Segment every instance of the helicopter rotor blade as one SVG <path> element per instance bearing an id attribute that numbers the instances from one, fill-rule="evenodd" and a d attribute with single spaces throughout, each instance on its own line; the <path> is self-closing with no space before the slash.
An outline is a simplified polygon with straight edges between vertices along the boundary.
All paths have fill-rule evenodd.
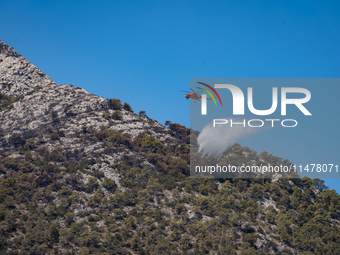
<path id="1" fill-rule="evenodd" d="M 179 90 L 182 92 L 191 93 L 189 91 Z"/>

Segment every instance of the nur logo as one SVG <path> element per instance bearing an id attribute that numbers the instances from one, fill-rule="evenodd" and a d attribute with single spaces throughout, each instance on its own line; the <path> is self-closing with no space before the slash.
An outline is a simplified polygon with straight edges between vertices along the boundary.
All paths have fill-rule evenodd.
<path id="1" fill-rule="evenodd" d="M 281 87 L 281 115 L 286 115 L 286 109 L 288 104 L 292 104 L 296 106 L 304 115 L 313 115 L 302 105 L 307 102 L 311 99 L 311 95 L 310 91 L 304 88 L 294 87 Z M 231 92 L 233 100 L 233 115 L 244 115 L 245 111 L 245 98 L 243 93 L 241 89 L 234 85 L 228 84 L 215 84 L 215 88 L 227 89 Z M 269 109 L 265 110 L 259 110 L 254 107 L 253 102 L 253 88 L 248 86 L 247 91 L 247 102 L 249 111 L 255 115 L 261 115 L 259 116 L 269 115 L 275 112 L 277 108 L 278 104 L 278 88 L 273 86 L 272 91 L 272 105 Z M 201 114 L 206 116 L 207 112 L 207 100 L 213 99 L 216 106 L 217 105 L 216 101 L 213 95 L 207 90 L 203 88 L 198 88 L 200 89 L 208 94 L 208 95 L 212 97 L 207 99 L 207 94 L 201 94 L 202 101 L 201 102 Z M 287 98 L 287 93 L 300 93 L 304 94 L 305 98 Z M 222 102 L 219 95 L 213 87 L 204 83 L 197 82 L 207 87 L 215 93 L 219 100 L 222 107 Z"/>

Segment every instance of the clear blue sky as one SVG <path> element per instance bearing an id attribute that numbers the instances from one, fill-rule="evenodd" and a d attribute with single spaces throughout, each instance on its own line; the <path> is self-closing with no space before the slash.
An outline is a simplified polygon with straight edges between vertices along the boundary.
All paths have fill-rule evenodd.
<path id="1" fill-rule="evenodd" d="M 189 103 L 179 90 L 187 90 L 192 77 L 340 77 L 340 1 L 160 1 L 2 1 L 0 12 L 0 39 L 14 48 L 53 79 L 57 83 L 62 84 L 66 83 L 81 87 L 92 93 L 109 98 L 118 98 L 129 103 L 135 111 L 146 110 L 148 116 L 162 123 L 168 120 L 189 126 Z M 321 129 L 321 136 L 328 140 L 329 150 L 339 154 L 339 134 L 332 129 L 332 133 L 322 132 L 322 124 L 315 124 L 317 129 Z M 258 145 L 249 141 L 259 153 L 263 150 L 284 157 L 290 153 L 282 153 L 271 143 Z M 326 180 L 326 184 L 340 192 L 339 179 Z M 333 114 L 335 119 L 339 119 L 339 109 L 334 109 Z M 241 145 L 248 146 L 247 141 L 243 141 Z M 339 89 L 334 91 L 338 98 Z M 340 121 L 331 124 L 339 126 Z M 320 148 L 320 154 L 327 152 Z"/>

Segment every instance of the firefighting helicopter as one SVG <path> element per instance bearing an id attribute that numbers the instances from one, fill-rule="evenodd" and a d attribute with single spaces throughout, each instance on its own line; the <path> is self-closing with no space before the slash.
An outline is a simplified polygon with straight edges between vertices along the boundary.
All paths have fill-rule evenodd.
<path id="1" fill-rule="evenodd" d="M 200 101 L 201 97 L 201 95 L 196 92 L 191 88 L 189 89 L 193 92 L 191 93 L 188 91 L 179 90 L 182 92 L 184 92 L 189 93 L 185 95 L 186 100 L 187 99 L 191 99 L 190 98 L 194 100 L 196 103 L 196 101 Z M 211 100 L 213 98 L 209 97 L 211 98 L 207 98 L 207 100 Z"/>

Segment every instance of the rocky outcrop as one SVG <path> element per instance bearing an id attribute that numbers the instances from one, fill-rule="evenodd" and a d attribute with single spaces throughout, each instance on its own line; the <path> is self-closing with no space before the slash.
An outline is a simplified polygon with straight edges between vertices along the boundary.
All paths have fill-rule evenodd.
<path id="1" fill-rule="evenodd" d="M 15 98 L 15 102 L 0 110 L 0 141 L 2 145 L 0 151 L 7 152 L 15 151 L 30 139 L 34 142 L 34 152 L 44 147 L 51 151 L 58 148 L 64 151 L 81 153 L 81 157 L 91 157 L 103 152 L 104 142 L 96 138 L 96 133 L 105 130 L 127 134 L 134 137 L 143 132 L 147 132 L 158 140 L 164 141 L 171 138 L 171 131 L 154 120 L 133 113 L 122 109 L 118 110 L 121 119 L 104 118 L 103 113 L 111 115 L 116 111 L 109 108 L 107 100 L 87 92 L 83 89 L 69 85 L 57 85 L 52 80 L 13 49 L 0 41 L 0 92 L 5 95 L 9 95 Z M 55 133 L 55 138 L 50 136 Z M 16 156 L 20 155 L 16 152 Z"/>
<path id="2" fill-rule="evenodd" d="M 54 83 L 52 79 L 45 74 L 39 69 L 33 65 L 25 58 L 18 53 L 11 47 L 0 41 L 0 93 L 6 93 L 7 95 L 18 96 L 26 94 L 38 87 L 46 87 Z"/>

